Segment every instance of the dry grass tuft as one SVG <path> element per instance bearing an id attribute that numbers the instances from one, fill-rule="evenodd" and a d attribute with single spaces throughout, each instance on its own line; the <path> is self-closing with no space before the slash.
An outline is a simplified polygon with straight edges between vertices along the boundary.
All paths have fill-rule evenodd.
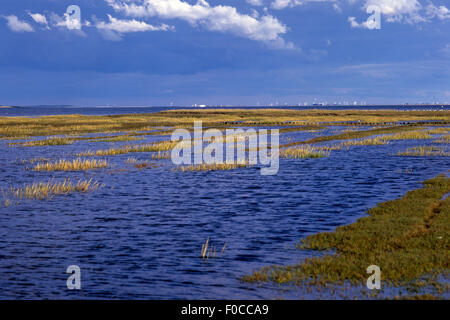
<path id="1" fill-rule="evenodd" d="M 175 147 L 178 142 L 166 141 L 162 141 L 164 142 L 159 142 L 148 144 L 132 145 L 128 145 L 123 147 L 106 149 L 107 150 L 102 150 L 92 151 L 90 150 L 86 152 L 78 154 L 78 156 L 111 156 L 125 154 L 129 153 L 144 152 L 149 152 L 168 151 Z"/>
<path id="2" fill-rule="evenodd" d="M 45 183 L 40 182 L 27 185 L 22 188 L 11 188 L 10 191 L 13 196 L 19 199 L 36 199 L 41 200 L 49 198 L 56 195 L 64 194 L 68 194 L 72 192 L 87 192 L 92 190 L 96 190 L 99 186 L 99 182 L 93 182 L 92 179 L 88 180 L 81 180 L 74 184 L 68 179 L 66 179 L 62 182 L 55 182 L 49 181 Z"/>
<path id="3" fill-rule="evenodd" d="M 397 153 L 398 156 L 450 156 L 450 153 L 446 152 L 444 148 L 439 148 L 431 146 L 420 146 L 418 147 L 408 148 L 406 151 Z"/>
<path id="4" fill-rule="evenodd" d="M 170 159 L 171 157 L 171 153 L 169 152 L 160 152 L 152 154 L 152 158 L 153 160 Z"/>
<path id="5" fill-rule="evenodd" d="M 284 158 L 300 159 L 307 158 L 322 158 L 327 157 L 330 155 L 330 151 L 325 149 L 328 147 L 314 147 L 307 145 L 306 146 L 296 147 L 289 148 L 280 150 L 280 156 Z"/>
<path id="6" fill-rule="evenodd" d="M 108 166 L 106 160 L 91 160 L 75 159 L 71 161 L 61 159 L 55 162 L 40 163 L 36 165 L 33 169 L 35 171 L 77 171 L 95 169 L 104 168 Z"/>
<path id="7" fill-rule="evenodd" d="M 43 140 L 36 140 L 28 141 L 21 143 L 8 143 L 9 146 L 21 146 L 25 147 L 46 146 L 65 145 L 69 145 L 73 143 L 73 141 L 74 140 L 65 138 L 59 137 L 55 137 L 57 138 L 47 138 Z"/>
<path id="8" fill-rule="evenodd" d="M 223 170 L 223 171 L 236 169 L 239 168 L 245 168 L 249 167 L 248 163 L 236 163 L 230 164 L 222 163 L 224 164 L 216 163 L 214 164 L 204 164 L 192 165 L 180 166 L 176 169 L 179 171 L 185 172 L 204 171 L 216 171 Z"/>

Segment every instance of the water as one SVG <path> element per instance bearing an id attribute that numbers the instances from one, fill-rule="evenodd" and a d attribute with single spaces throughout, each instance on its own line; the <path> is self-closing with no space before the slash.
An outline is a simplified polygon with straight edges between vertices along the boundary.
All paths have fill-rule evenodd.
<path id="1" fill-rule="evenodd" d="M 131 155 L 140 160 L 149 160 L 149 153 L 126 154 L 107 158 L 111 165 L 108 169 L 83 172 L 32 172 L 20 160 L 38 157 L 72 159 L 80 151 L 106 148 L 124 143 L 77 142 L 72 145 L 28 148 L 6 146 L 8 141 L 0 141 L 0 188 L 7 188 L 37 181 L 58 180 L 69 177 L 73 180 L 92 178 L 105 185 L 98 190 L 87 194 L 76 193 L 41 201 L 22 200 L 0 210 L 0 298 L 56 298 L 187 299 L 251 299 L 289 297 L 290 293 L 269 284 L 260 286 L 239 281 L 239 277 L 263 266 L 275 264 L 291 264 L 315 252 L 296 251 L 295 246 L 301 238 L 314 233 L 333 230 L 338 226 L 348 224 L 365 215 L 365 211 L 380 202 L 400 197 L 407 191 L 421 186 L 420 182 L 447 171 L 450 163 L 447 157 L 398 157 L 392 155 L 411 146 L 423 145 L 425 141 L 393 141 L 390 145 L 353 147 L 349 150 L 333 151 L 329 158 L 296 160 L 280 158 L 280 172 L 274 176 L 261 176 L 258 168 L 227 171 L 189 173 L 174 171 L 170 160 L 157 161 L 160 167 L 140 170 L 124 162 Z M 82 290 L 69 291 L 66 287 L 68 265 L 80 265 Z M 209 237 L 219 252 L 218 257 L 207 260 L 200 259 L 201 246 Z M 292 132 L 285 135 L 296 141 L 319 135 L 330 134 L 342 128 L 335 127 L 321 132 Z M 148 136 L 146 142 L 162 138 Z M 219 253 L 225 243 L 225 251 Z"/>
<path id="2" fill-rule="evenodd" d="M 34 107 L 0 108 L 0 116 L 33 116 L 56 115 L 78 114 L 87 115 L 112 115 L 132 113 L 151 113 L 155 112 L 180 109 L 198 109 L 200 108 L 186 107 L 169 107 L 165 106 L 145 107 L 112 107 L 108 106 L 102 107 L 93 107 L 57 106 L 37 106 Z M 302 110 L 314 109 L 329 110 L 343 109 L 366 110 L 388 109 L 399 110 L 450 110 L 450 105 L 425 105 L 395 106 L 388 105 L 384 106 L 362 106 L 320 106 L 308 107 L 302 106 L 262 107 L 245 107 L 249 109 L 274 108 Z M 224 109 L 243 108 L 241 107 L 219 107 Z"/>

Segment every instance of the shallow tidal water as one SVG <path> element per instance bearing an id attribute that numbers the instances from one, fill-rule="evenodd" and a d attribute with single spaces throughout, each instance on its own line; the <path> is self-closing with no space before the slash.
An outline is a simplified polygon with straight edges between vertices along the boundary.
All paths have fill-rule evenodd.
<path id="1" fill-rule="evenodd" d="M 124 299 L 267 299 L 298 297 L 294 290 L 269 284 L 250 284 L 239 281 L 239 277 L 261 267 L 276 264 L 292 264 L 316 252 L 296 250 L 295 246 L 301 238 L 314 233 L 334 230 L 337 226 L 349 224 L 366 215 L 366 210 L 381 202 L 397 198 L 412 189 L 421 187 L 421 182 L 449 170 L 449 157 L 399 157 L 394 154 L 409 147 L 430 144 L 432 140 L 414 141 L 391 141 L 389 145 L 353 147 L 332 152 L 327 159 L 280 159 L 280 172 L 273 176 L 261 176 L 258 167 L 228 171 L 198 172 L 176 172 L 170 160 L 157 160 L 158 168 L 140 169 L 124 162 L 130 157 L 151 162 L 151 153 L 139 153 L 105 157 L 110 164 L 108 168 L 81 172 L 33 172 L 20 161 L 37 157 L 73 159 L 78 152 L 108 148 L 125 144 L 164 140 L 171 137 L 147 136 L 144 141 L 105 143 L 80 141 L 68 146 L 24 147 L 9 147 L 6 140 L 0 141 L 0 188 L 7 189 L 38 181 L 92 178 L 102 184 L 101 188 L 86 194 L 75 193 L 44 200 L 21 200 L 6 207 L 0 205 L 0 299 L 24 298 L 91 299 L 101 298 Z M 66 269 L 70 264 L 81 267 L 81 290 L 68 290 Z M 332 127 L 318 132 L 293 132 L 283 135 L 295 141 L 335 133 L 344 127 Z M 208 238 L 217 249 L 219 256 L 205 260 L 200 257 L 202 245 Z M 316 295 L 306 292 L 306 298 Z"/>

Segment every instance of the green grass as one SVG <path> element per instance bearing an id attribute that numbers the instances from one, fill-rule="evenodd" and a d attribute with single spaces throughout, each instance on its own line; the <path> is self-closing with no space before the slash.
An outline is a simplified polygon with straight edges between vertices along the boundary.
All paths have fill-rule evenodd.
<path id="1" fill-rule="evenodd" d="M 361 218 L 355 223 L 337 228 L 334 232 L 319 233 L 303 239 L 299 245 L 299 249 L 326 251 L 334 250 L 335 254 L 327 254 L 321 257 L 308 258 L 296 265 L 266 267 L 241 279 L 248 282 L 272 281 L 278 283 L 290 283 L 319 285 L 342 284 L 346 281 L 351 283 L 364 285 L 367 278 L 366 269 L 369 265 L 378 265 L 382 272 L 382 285 L 406 285 L 424 287 L 432 283 L 442 290 L 445 284 L 436 284 L 437 277 L 442 274 L 448 274 L 450 261 L 450 197 L 443 199 L 444 195 L 450 192 L 450 178 L 442 175 L 424 182 L 424 188 L 411 191 L 401 198 L 379 204 L 368 212 L 369 216 Z"/>

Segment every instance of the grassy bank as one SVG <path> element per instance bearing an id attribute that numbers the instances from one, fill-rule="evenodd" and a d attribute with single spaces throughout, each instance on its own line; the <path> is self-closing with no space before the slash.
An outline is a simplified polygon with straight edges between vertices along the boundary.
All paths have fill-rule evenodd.
<path id="1" fill-rule="evenodd" d="M 450 178 L 442 176 L 424 182 L 424 188 L 408 192 L 405 196 L 399 199 L 382 203 L 368 211 L 369 217 L 360 218 L 356 223 L 338 228 L 333 232 L 321 233 L 310 236 L 301 241 L 299 248 L 309 250 L 334 250 L 334 254 L 327 254 L 321 257 L 309 258 L 297 265 L 265 267 L 241 279 L 248 282 L 272 281 L 279 283 L 290 283 L 319 285 L 341 284 L 347 281 L 356 285 L 364 285 L 367 278 L 366 268 L 370 265 L 377 265 L 382 269 L 382 283 L 395 286 L 420 287 L 434 285 L 438 290 L 448 290 L 448 284 L 440 284 L 435 281 L 440 274 L 448 274 L 450 246 L 450 197 L 443 199 L 444 195 L 450 192 Z"/>
<path id="2" fill-rule="evenodd" d="M 379 124 L 416 121 L 431 121 L 450 122 L 450 111 L 406 111 L 384 110 L 290 110 L 276 109 L 209 109 L 207 110 L 177 110 L 144 114 L 135 114 L 100 116 L 66 115 L 35 117 L 0 117 L 0 137 L 5 138 L 19 138 L 24 137 L 74 134 L 82 134 L 98 132 L 130 132 L 155 130 L 165 128 L 181 127 L 190 128 L 195 120 L 202 120 L 204 127 L 211 127 L 220 128 L 262 125 L 276 125 L 297 126 L 293 131 L 305 130 L 298 125 L 314 125 L 310 129 L 317 129 L 318 125 L 336 124 L 340 122 L 352 122 L 355 126 L 367 123 Z M 156 132 L 149 132 L 145 134 L 159 134 Z M 170 134 L 168 131 L 159 133 Z"/>

